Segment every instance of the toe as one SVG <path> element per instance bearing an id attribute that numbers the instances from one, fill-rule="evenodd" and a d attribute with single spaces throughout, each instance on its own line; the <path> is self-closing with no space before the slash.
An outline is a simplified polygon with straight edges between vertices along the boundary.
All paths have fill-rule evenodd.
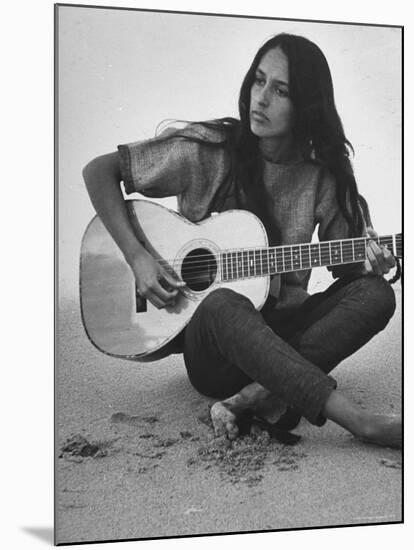
<path id="1" fill-rule="evenodd" d="M 215 403 L 210 410 L 210 414 L 213 426 L 214 432 L 216 437 L 224 436 L 227 432 L 226 427 L 226 423 L 223 417 L 223 408 L 220 403 Z"/>
<path id="2" fill-rule="evenodd" d="M 238 437 L 239 431 L 239 430 L 236 424 L 232 422 L 227 422 L 226 427 L 227 435 L 230 440 L 234 440 Z"/>
<path id="3" fill-rule="evenodd" d="M 214 433 L 216 437 L 220 437 L 224 435 L 226 435 L 226 429 L 222 422 L 214 422 L 213 420 Z"/>

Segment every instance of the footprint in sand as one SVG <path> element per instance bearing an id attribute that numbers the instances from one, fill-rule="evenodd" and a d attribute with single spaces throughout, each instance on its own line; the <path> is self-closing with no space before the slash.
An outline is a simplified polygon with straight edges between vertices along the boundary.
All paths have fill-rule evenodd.
<path id="1" fill-rule="evenodd" d="M 384 458 L 381 458 L 379 463 L 386 467 L 396 469 L 401 469 L 402 467 L 402 462 L 399 460 L 392 460 Z"/>
<path id="2" fill-rule="evenodd" d="M 121 423 L 130 425 L 135 426 L 140 426 L 143 422 L 149 424 L 153 424 L 159 421 L 159 418 L 156 416 L 132 416 L 128 414 L 121 412 L 117 412 L 112 415 L 110 419 L 111 423 Z"/>
<path id="3" fill-rule="evenodd" d="M 59 458 L 75 459 L 72 461 L 81 461 L 83 457 L 91 457 L 95 458 L 107 456 L 107 451 L 113 441 L 90 442 L 85 437 L 80 434 L 75 434 L 68 438 L 62 446 Z"/>

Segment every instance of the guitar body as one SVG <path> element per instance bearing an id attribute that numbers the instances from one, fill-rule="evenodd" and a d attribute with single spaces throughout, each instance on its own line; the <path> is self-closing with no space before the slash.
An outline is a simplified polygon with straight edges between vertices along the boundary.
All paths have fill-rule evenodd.
<path id="1" fill-rule="evenodd" d="M 86 230 L 82 242 L 80 264 L 80 291 L 82 318 L 88 337 L 98 349 L 109 355 L 137 361 L 151 361 L 167 355 L 167 345 L 188 323 L 199 304 L 209 293 L 218 288 L 229 288 L 248 297 L 257 309 L 261 308 L 266 300 L 269 289 L 269 275 L 241 280 L 223 282 L 220 264 L 216 260 L 221 250 L 238 249 L 242 243 L 243 247 L 267 247 L 267 236 L 262 223 L 250 212 L 235 210 L 216 215 L 198 224 L 193 224 L 175 212 L 155 203 L 135 200 L 127 202 L 131 221 L 139 239 L 156 258 L 165 260 L 168 264 L 187 284 L 176 300 L 175 306 L 159 309 L 137 295 L 134 277 L 120 250 L 98 217 L 93 218 Z M 200 257 L 203 271 L 197 280 L 190 278 L 194 263 Z"/>

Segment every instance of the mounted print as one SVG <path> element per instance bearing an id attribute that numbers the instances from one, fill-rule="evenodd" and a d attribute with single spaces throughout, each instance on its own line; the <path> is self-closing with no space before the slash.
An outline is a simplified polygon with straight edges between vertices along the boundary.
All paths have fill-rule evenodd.
<path id="1" fill-rule="evenodd" d="M 56 110 L 56 372 L 55 543 L 68 544 L 384 524 L 402 522 L 402 65 L 402 27 L 378 25 L 57 4 L 55 8 Z"/>

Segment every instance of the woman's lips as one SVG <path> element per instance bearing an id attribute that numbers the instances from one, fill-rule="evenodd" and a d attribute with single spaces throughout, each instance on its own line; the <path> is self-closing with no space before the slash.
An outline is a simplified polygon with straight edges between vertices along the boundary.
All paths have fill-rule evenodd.
<path id="1" fill-rule="evenodd" d="M 251 117 L 255 120 L 261 122 L 268 121 L 268 119 L 263 113 L 254 110 L 253 112 L 252 110 Z"/>

